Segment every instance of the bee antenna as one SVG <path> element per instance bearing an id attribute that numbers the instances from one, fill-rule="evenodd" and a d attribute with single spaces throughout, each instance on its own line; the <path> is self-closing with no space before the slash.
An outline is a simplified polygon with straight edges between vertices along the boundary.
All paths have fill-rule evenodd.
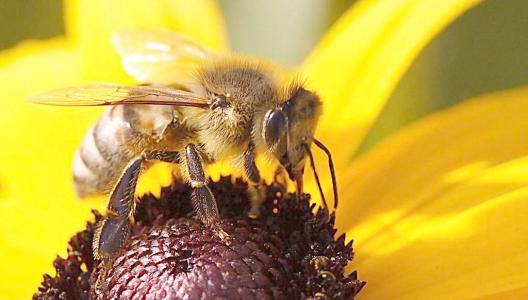
<path id="1" fill-rule="evenodd" d="M 321 142 L 313 137 L 313 141 L 316 146 L 326 153 L 326 154 L 328 158 L 329 169 L 330 169 L 333 187 L 334 201 L 334 209 L 336 209 L 338 205 L 338 199 L 337 182 L 336 178 L 334 165 L 331 154 L 330 150 Z"/>
<path id="2" fill-rule="evenodd" d="M 318 174 L 316 170 L 315 163 L 312 153 L 308 145 L 307 144 L 303 144 L 308 154 L 310 161 L 311 166 L 319 191 L 323 204 L 325 208 L 329 208 L 328 207 L 322 188 Z"/>

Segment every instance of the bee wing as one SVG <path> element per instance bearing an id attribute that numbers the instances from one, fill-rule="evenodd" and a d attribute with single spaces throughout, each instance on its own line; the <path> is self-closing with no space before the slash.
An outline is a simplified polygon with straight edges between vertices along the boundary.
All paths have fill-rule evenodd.
<path id="1" fill-rule="evenodd" d="M 122 63 L 127 73 L 137 80 L 141 82 L 172 83 L 182 81 L 188 81 L 196 65 L 206 58 L 215 56 L 215 54 L 177 33 L 163 30 L 126 30 L 117 32 L 112 39 L 114 47 L 122 57 Z"/>
<path id="2" fill-rule="evenodd" d="M 27 99 L 35 103 L 62 106 L 101 106 L 131 104 L 172 105 L 170 106 L 188 106 L 192 107 L 205 108 L 209 107 L 209 101 L 206 97 L 190 92 L 167 87 L 145 86 L 129 86 L 106 83 L 88 85 L 66 88 L 32 96 Z"/>

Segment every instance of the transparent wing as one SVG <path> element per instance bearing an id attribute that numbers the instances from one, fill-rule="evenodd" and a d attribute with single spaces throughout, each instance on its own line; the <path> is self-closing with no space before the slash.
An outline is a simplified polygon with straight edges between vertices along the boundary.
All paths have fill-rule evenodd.
<path id="1" fill-rule="evenodd" d="M 101 106 L 131 104 L 141 104 L 162 105 L 183 106 L 205 108 L 209 107 L 209 100 L 205 97 L 190 92 L 167 87 L 145 86 L 129 86 L 106 83 L 88 85 L 66 88 L 32 96 L 27 99 L 35 103 L 62 106 Z"/>
<path id="2" fill-rule="evenodd" d="M 127 73 L 140 82 L 170 83 L 184 81 L 188 81 L 191 76 L 194 69 L 201 61 L 209 57 L 213 57 L 216 55 L 181 35 L 174 32 L 161 30 L 126 30 L 117 32 L 112 38 L 113 44 L 118 53 L 122 56 L 122 63 Z"/>

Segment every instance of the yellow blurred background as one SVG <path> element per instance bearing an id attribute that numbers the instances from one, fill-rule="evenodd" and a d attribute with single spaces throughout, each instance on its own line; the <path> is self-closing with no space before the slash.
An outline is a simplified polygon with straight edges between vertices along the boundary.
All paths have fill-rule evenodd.
<path id="1" fill-rule="evenodd" d="M 425 114 L 479 94 L 525 84 L 528 80 L 528 0 L 489 0 L 464 15 L 438 36 L 419 56 L 396 89 L 378 121 L 369 134 L 361 149 L 366 150 L 385 136 Z M 232 49 L 242 52 L 260 55 L 290 67 L 300 63 L 328 28 L 354 1 L 348 0 L 268 0 L 236 1 L 220 0 L 220 4 L 226 23 Z M 25 39 L 44 39 L 64 33 L 62 0 L 0 0 L 0 49 L 6 49 Z"/>
<path id="2" fill-rule="evenodd" d="M 385 137 L 405 125 L 429 113 L 484 93 L 525 85 L 528 81 L 528 0 L 488 0 L 459 18 L 433 40 L 420 54 L 397 86 L 381 115 L 361 147 L 360 155 Z M 336 19 L 355 1 L 347 0 L 260 0 L 244 1 L 218 0 L 227 26 L 231 48 L 236 51 L 262 56 L 294 69 L 304 58 Z M 21 41 L 29 39 L 45 39 L 64 34 L 63 0 L 0 0 L 0 49 L 8 49 Z M 9 240 L 21 243 L 9 249 L 11 255 L 21 248 L 25 237 L 31 236 L 31 228 L 26 225 L 32 214 L 24 215 L 29 205 L 21 204 L 20 199 L 13 197 L 5 207 L 14 207 L 18 210 L 4 209 L 5 214 L 21 215 L 16 224 L 8 224 L 6 232 L 12 233 Z M 50 201 L 35 201 L 36 208 L 31 208 L 33 213 L 53 212 L 59 205 Z M 62 220 L 58 218 L 41 231 L 54 233 Z M 48 250 L 61 244 L 65 234 L 53 237 Z M 48 170 L 40 165 L 34 178 L 41 178 Z M 74 221 L 85 222 L 70 216 L 67 231 L 74 228 Z M 17 258 L 19 262 L 35 249 L 26 249 Z M 42 191 L 47 189 L 47 182 L 39 182 L 39 186 L 31 189 Z M 27 148 L 33 150 L 39 147 L 27 137 Z M 4 79 L 4 88 L 21 83 Z M 38 268 L 49 265 L 48 260 L 40 257 Z M 11 267 L 3 276 L 13 278 L 15 268 Z M 468 166 L 482 166 L 479 161 L 467 160 Z M 22 269 L 17 278 L 29 279 Z M 67 170 L 69 159 L 57 169 Z M 80 204 L 71 202 L 63 211 Z M 59 149 L 62 145 L 54 145 L 50 142 L 50 149 Z M 367 191 L 369 186 L 365 184 L 365 188 L 359 187 L 358 191 Z M 46 220 L 43 216 L 36 224 L 44 224 Z M 57 195 L 53 194 L 42 198 L 47 200 Z M 19 172 L 17 180 L 21 181 L 23 172 Z M 33 292 L 33 287 L 29 287 L 24 292 Z M 26 67 L 19 78 L 26 75 Z M 503 143 L 505 148 L 514 144 Z M 41 150 L 39 159 L 45 158 Z M 10 190 L 0 186 L 2 192 Z M 64 120 L 74 119 L 65 115 Z M 6 132 L 12 128 L 0 128 Z M 407 189 L 417 190 L 413 185 Z M 417 163 L 413 155 L 412 164 Z M 8 177 L 6 171 L 1 177 Z M 66 186 L 66 179 L 60 185 Z M 443 143 L 451 142 L 438 139 Z M 0 109 L 9 109 L 7 105 Z M 460 169 L 465 170 L 460 162 Z M 377 208 L 385 207 L 384 203 Z M 2 99 L 6 104 L 8 99 Z"/>

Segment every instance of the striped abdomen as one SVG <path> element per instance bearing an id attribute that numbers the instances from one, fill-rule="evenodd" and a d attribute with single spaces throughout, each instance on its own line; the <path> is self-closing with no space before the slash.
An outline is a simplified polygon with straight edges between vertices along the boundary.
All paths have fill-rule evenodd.
<path id="1" fill-rule="evenodd" d="M 138 105 L 134 106 L 117 106 L 106 109 L 96 124 L 89 129 L 79 149 L 75 154 L 73 165 L 73 172 L 74 186 L 78 196 L 83 197 L 98 194 L 106 194 L 110 192 L 127 165 L 132 159 L 154 143 L 152 139 L 159 139 L 159 136 L 172 120 L 172 111 L 167 107 L 152 107 L 148 105 Z"/>

